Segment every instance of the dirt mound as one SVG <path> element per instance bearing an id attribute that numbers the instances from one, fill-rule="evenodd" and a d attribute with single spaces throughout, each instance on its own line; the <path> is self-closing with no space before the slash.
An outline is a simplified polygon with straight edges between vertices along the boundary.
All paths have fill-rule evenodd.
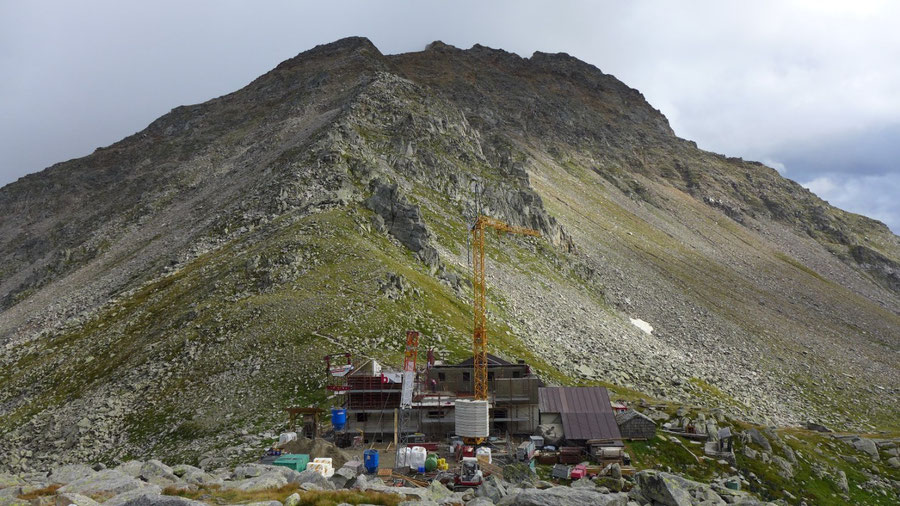
<path id="1" fill-rule="evenodd" d="M 311 439 L 307 438 L 302 438 L 285 443 L 281 448 L 285 453 L 300 454 L 309 454 L 310 460 L 321 457 L 332 458 L 333 468 L 338 469 L 343 466 L 346 462 L 353 459 L 351 455 L 344 451 L 338 448 L 332 443 L 320 438 Z"/>

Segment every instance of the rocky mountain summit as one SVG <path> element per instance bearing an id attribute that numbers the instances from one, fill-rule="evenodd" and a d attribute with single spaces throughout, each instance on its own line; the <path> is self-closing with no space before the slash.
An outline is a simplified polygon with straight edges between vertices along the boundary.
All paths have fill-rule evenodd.
<path id="1" fill-rule="evenodd" d="M 237 457 L 255 435 L 285 422 L 285 406 L 328 404 L 321 355 L 344 351 L 398 365 L 406 329 L 418 329 L 440 360 L 459 360 L 471 351 L 471 293 L 468 225 L 479 212 L 542 232 L 542 239 L 490 235 L 488 242 L 488 332 L 492 354 L 527 360 L 548 384 L 608 384 L 617 395 L 649 397 L 717 409 L 736 419 L 783 426 L 813 421 L 838 429 L 870 432 L 900 430 L 900 239 L 879 222 L 835 208 L 767 166 L 704 151 L 675 135 L 664 116 L 618 79 L 566 54 L 536 53 L 529 58 L 477 45 L 465 51 L 436 41 L 420 52 L 385 56 L 366 38 L 348 38 L 301 53 L 235 92 L 197 105 L 177 107 L 141 131 L 83 158 L 64 162 L 0 188 L 0 456 L 15 455 L 16 472 L 86 461 L 116 463 L 149 456 L 196 463 L 212 454 Z"/>

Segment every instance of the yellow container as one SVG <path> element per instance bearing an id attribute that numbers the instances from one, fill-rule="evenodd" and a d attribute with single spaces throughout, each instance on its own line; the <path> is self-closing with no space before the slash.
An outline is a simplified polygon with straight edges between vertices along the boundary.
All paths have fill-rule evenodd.
<path id="1" fill-rule="evenodd" d="M 447 462 L 445 458 L 440 458 L 438 459 L 437 460 L 437 469 L 443 471 L 445 471 L 449 469 L 448 463 Z"/>

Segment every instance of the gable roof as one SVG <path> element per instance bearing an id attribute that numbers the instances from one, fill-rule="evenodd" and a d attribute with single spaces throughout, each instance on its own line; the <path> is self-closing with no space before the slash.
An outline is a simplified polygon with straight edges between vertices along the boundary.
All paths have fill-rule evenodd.
<path id="1" fill-rule="evenodd" d="M 603 387 L 544 387 L 539 389 L 539 408 L 541 412 L 578 413 L 589 413 L 612 412 L 607 390 Z"/>
<path id="2" fill-rule="evenodd" d="M 514 364 L 491 354 L 487 354 L 487 366 L 495 366 L 499 365 L 503 366 L 514 365 Z M 474 359 L 475 358 L 471 357 L 455 365 L 454 367 L 473 366 L 474 364 Z"/>
<path id="3" fill-rule="evenodd" d="M 602 387 L 546 387 L 538 389 L 539 403 L 540 412 L 560 413 L 565 438 L 569 440 L 581 440 L 600 439 L 621 440 L 621 434 L 610 404 L 607 389 Z"/>
<path id="4" fill-rule="evenodd" d="M 615 414 L 615 418 L 618 425 L 621 425 L 635 418 L 641 418 L 647 420 L 656 425 L 652 419 L 645 415 L 633 409 L 626 410 L 628 411 L 620 412 Z"/>

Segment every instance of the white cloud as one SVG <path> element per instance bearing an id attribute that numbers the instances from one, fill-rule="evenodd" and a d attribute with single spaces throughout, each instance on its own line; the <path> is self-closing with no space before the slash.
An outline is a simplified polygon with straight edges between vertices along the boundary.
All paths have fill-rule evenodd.
<path id="1" fill-rule="evenodd" d="M 787 170 L 784 163 L 768 158 L 765 158 L 760 161 L 764 164 L 774 169 L 782 175 L 786 174 Z"/>
<path id="2" fill-rule="evenodd" d="M 851 174 L 829 174 L 820 176 L 801 184 L 831 204 L 845 210 L 868 216 L 883 222 L 895 233 L 900 233 L 900 174 L 890 173 L 889 174 L 856 176 Z"/>

